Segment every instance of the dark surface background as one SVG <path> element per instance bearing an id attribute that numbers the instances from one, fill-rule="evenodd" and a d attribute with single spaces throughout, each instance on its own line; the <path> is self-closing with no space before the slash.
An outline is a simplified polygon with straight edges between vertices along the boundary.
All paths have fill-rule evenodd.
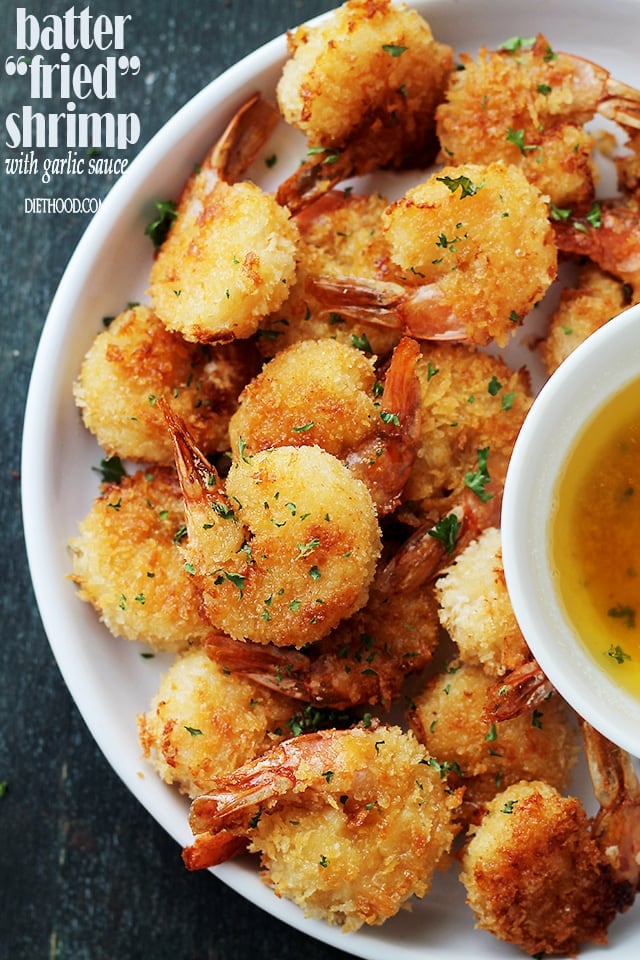
<path id="1" fill-rule="evenodd" d="M 0 185 L 0 279 L 2 294 L 0 313 L 0 471 L 2 548 L 0 559 L 0 955 L 13 960 L 112 960 L 218 958 L 337 960 L 345 956 L 285 926 L 225 887 L 208 873 L 190 875 L 183 868 L 178 847 L 131 796 L 100 753 L 64 686 L 43 631 L 33 596 L 23 543 L 20 492 L 20 455 L 22 420 L 33 357 L 52 297 L 69 258 L 89 220 L 87 216 L 24 213 L 25 196 L 104 197 L 113 182 L 107 177 L 62 176 L 45 187 L 38 177 L 6 175 L 4 160 L 11 155 L 3 134 Z M 126 52 L 142 58 L 141 78 L 118 87 L 117 111 L 141 113 L 142 139 L 125 154 L 130 160 L 168 118 L 195 93 L 243 55 L 287 29 L 338 4 L 327 0 L 215 0 L 207 4 L 133 0 L 100 0 L 90 5 L 92 14 L 132 14 L 126 34 Z M 0 92 L 1 117 L 29 102 L 24 80 L 6 75 L 5 58 L 16 55 L 16 6 L 1 0 L 0 21 L 3 25 Z M 40 18 L 65 12 L 71 0 L 31 0 L 26 10 Z M 66 149 L 44 151 L 51 156 L 66 156 Z M 54 98 L 47 109 L 64 109 Z"/>

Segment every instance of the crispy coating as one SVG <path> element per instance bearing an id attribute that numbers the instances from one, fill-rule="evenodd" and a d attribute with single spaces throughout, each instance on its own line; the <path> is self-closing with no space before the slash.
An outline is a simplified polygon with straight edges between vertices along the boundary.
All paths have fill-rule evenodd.
<path id="1" fill-rule="evenodd" d="M 165 467 L 157 467 L 150 471 L 141 470 L 117 483 L 104 484 L 90 511 L 79 526 L 79 534 L 69 542 L 73 557 L 72 578 L 78 586 L 78 596 L 93 605 L 108 628 L 114 635 L 144 642 L 157 649 L 177 651 L 202 638 L 210 627 L 200 613 L 201 597 L 196 584 L 185 572 L 184 561 L 176 542 L 182 534 L 185 519 L 182 499 L 175 471 Z"/>
<path id="2" fill-rule="evenodd" d="M 341 459 L 357 477 L 366 483 L 380 516 L 393 512 L 399 501 L 415 460 L 420 421 L 420 388 L 416 367 L 420 355 L 418 343 L 403 337 L 383 371 L 375 371 L 374 362 L 352 347 L 332 340 L 303 341 L 278 354 L 243 391 L 239 408 L 230 425 L 232 452 L 238 457 L 241 446 L 245 457 L 261 449 L 285 445 L 298 446 L 317 445 Z"/>
<path id="3" fill-rule="evenodd" d="M 388 207 L 383 217 L 391 258 L 406 274 L 408 284 L 415 287 L 415 297 L 403 306 L 412 334 L 427 339 L 440 316 L 444 328 L 473 343 L 486 344 L 492 340 L 503 347 L 521 319 L 535 306 L 557 275 L 557 253 L 544 199 L 517 168 L 501 163 L 479 163 L 445 167 Z"/>
<path id="4" fill-rule="evenodd" d="M 272 356 L 292 343 L 307 339 L 330 338 L 352 345 L 368 346 L 373 353 L 383 356 L 391 351 L 400 338 L 400 331 L 370 323 L 353 321 L 335 312 L 327 312 L 318 301 L 309 285 L 309 279 L 321 275 L 351 275 L 376 277 L 388 259 L 388 248 L 383 236 L 381 216 L 389 201 L 379 194 L 362 195 L 346 191 L 332 190 L 295 217 L 301 238 L 298 248 L 297 278 L 288 298 L 279 309 L 261 322 L 258 334 L 258 347 L 264 356 Z"/>
<path id="5" fill-rule="evenodd" d="M 435 41 L 429 25 L 417 12 L 385 0 L 349 0 L 334 11 L 326 21 L 315 27 L 303 26 L 289 34 L 290 58 L 285 65 L 277 89 L 278 103 L 285 120 L 303 131 L 313 146 L 341 148 L 362 135 L 368 144 L 370 160 L 398 166 L 407 153 L 420 153 L 433 128 L 435 106 L 441 100 L 452 61 L 452 50 L 447 46 Z"/>
<path id="6" fill-rule="evenodd" d="M 206 165 L 188 181 L 177 209 L 177 215 L 151 269 L 149 291 L 155 312 L 169 329 L 180 332 L 187 340 L 211 342 L 245 338 L 256 332 L 261 319 L 282 305 L 295 278 L 298 231 L 287 210 L 277 204 L 274 198 L 249 181 L 229 185 L 217 179 L 214 171 Z"/>
<path id="7" fill-rule="evenodd" d="M 79 377 L 74 385 L 74 397 L 81 410 L 84 424 L 94 434 L 108 456 L 168 465 L 173 463 L 173 446 L 157 402 L 158 397 L 164 396 L 173 409 L 185 422 L 199 444 L 209 453 L 228 449 L 228 421 L 237 404 L 238 393 L 256 370 L 256 359 L 251 344 L 233 344 L 217 347 L 186 342 L 179 334 L 169 331 L 147 306 L 137 305 L 126 310 L 113 320 L 106 329 L 97 335 L 83 361 Z"/>
<path id="8" fill-rule="evenodd" d="M 564 797 L 543 781 L 513 784 L 494 799 L 464 854 L 460 878 L 466 888 L 468 901 L 475 915 L 478 926 L 519 947 L 528 955 L 556 954 L 574 956 L 585 942 L 607 943 L 607 928 L 618 910 L 608 866 L 589 832 L 588 820 L 579 800 L 573 797 Z"/>
<path id="9" fill-rule="evenodd" d="M 438 773 L 428 763 L 428 756 L 412 735 L 395 727 L 372 725 L 368 728 L 356 727 L 346 731 L 331 730 L 286 741 L 259 760 L 216 782 L 210 793 L 193 803 L 191 822 L 197 840 L 185 853 L 188 866 L 204 866 L 226 835 L 248 838 L 251 850 L 260 854 L 263 878 L 277 894 L 295 901 L 308 916 L 322 918 L 351 932 L 366 924 L 377 925 L 394 915 L 413 894 L 421 898 L 430 888 L 434 871 L 443 863 L 457 830 L 451 819 L 458 797 L 447 792 Z"/>
<path id="10" fill-rule="evenodd" d="M 365 485 L 334 457 L 317 446 L 295 448 L 284 446 L 235 460 L 228 474 L 223 501 L 217 491 L 204 491 L 204 500 L 190 502 L 188 475 L 186 485 L 188 538 L 185 548 L 186 560 L 202 582 L 205 605 L 211 623 L 234 638 L 299 647 L 319 639 L 366 603 L 382 542 L 374 503 Z"/>
<path id="11" fill-rule="evenodd" d="M 270 748 L 290 733 L 287 723 L 293 713 L 290 701 L 255 685 L 247 679 L 228 675 L 199 648 L 193 648 L 179 655 L 162 678 L 157 692 L 147 712 L 138 717 L 139 735 L 144 754 L 164 782 L 176 784 L 181 792 L 194 797 L 206 791 L 214 777 L 227 773 Z"/>
<path id="12" fill-rule="evenodd" d="M 544 779 L 559 789 L 565 789 L 576 761 L 578 745 L 576 731 L 564 702 L 556 694 L 533 711 L 529 710 L 514 718 L 497 723 L 483 720 L 483 709 L 492 680 L 480 667 L 459 662 L 450 665 L 446 672 L 434 676 L 414 699 L 409 721 L 418 738 L 438 761 L 452 786 L 465 785 L 465 800 L 475 804 L 483 804 L 503 788 L 520 780 Z"/>
<path id="13" fill-rule="evenodd" d="M 524 664 L 530 656 L 526 643 L 515 618 L 506 585 L 503 566 L 500 530 L 494 527 L 486 529 L 459 554 L 454 563 L 444 570 L 435 587 L 441 623 L 457 646 L 461 658 L 465 663 L 480 665 L 490 677 L 497 677 Z"/>
<path id="14" fill-rule="evenodd" d="M 405 501 L 420 501 L 447 497 L 460 498 L 466 474 L 478 470 L 478 450 L 488 448 L 487 466 L 489 474 L 499 488 L 503 482 L 515 439 L 532 401 L 528 377 L 525 371 L 514 372 L 507 367 L 503 360 L 477 351 L 464 344 L 434 343 L 422 346 L 422 357 L 417 366 L 422 392 L 421 417 L 421 431 L 416 462 L 404 492 Z"/>
<path id="15" fill-rule="evenodd" d="M 229 426 L 232 452 L 237 455 L 241 437 L 247 456 L 267 447 L 287 445 L 318 445 L 339 458 L 359 445 L 380 418 L 374 390 L 376 375 L 373 360 L 352 346 L 330 339 L 302 341 L 279 353 L 242 392 L 238 409 L 232 418 Z"/>
<path id="16" fill-rule="evenodd" d="M 549 374 L 553 373 L 567 356 L 592 333 L 623 310 L 628 303 L 623 283 L 603 271 L 594 264 L 588 262 L 580 266 L 576 286 L 563 289 L 559 303 L 550 320 L 547 335 L 539 346 L 539 353 Z"/>
<path id="17" fill-rule="evenodd" d="M 530 181 L 558 206 L 588 205 L 593 197 L 597 172 L 591 156 L 594 139 L 582 126 L 593 117 L 603 92 L 603 79 L 589 63 L 563 54 L 556 55 L 546 38 L 540 34 L 529 49 L 504 49 L 492 52 L 483 47 L 476 60 L 463 53 L 459 58 L 463 69 L 451 73 L 445 102 L 437 108 L 437 130 L 443 157 L 448 163 L 485 163 L 501 160 L 519 167 Z"/>

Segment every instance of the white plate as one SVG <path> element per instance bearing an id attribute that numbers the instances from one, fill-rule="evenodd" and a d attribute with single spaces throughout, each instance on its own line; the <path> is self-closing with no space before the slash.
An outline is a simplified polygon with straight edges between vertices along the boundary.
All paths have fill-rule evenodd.
<path id="1" fill-rule="evenodd" d="M 160 658 L 145 661 L 136 645 L 109 636 L 88 605 L 78 601 L 73 584 L 64 578 L 71 568 L 66 546 L 96 494 L 97 479 L 93 469 L 102 454 L 83 428 L 70 389 L 85 352 L 105 316 L 119 312 L 128 301 L 142 299 L 151 262 L 151 243 L 143 234 L 158 199 L 172 198 L 240 103 L 256 89 L 272 93 L 285 53 L 285 40 L 282 36 L 250 55 L 204 89 L 166 124 L 117 182 L 87 230 L 69 264 L 50 309 L 36 357 L 25 415 L 22 474 L 25 534 L 33 582 L 45 630 L 66 683 L 89 728 L 108 761 L 149 813 L 183 846 L 190 842 L 187 802 L 157 778 L 140 757 L 135 715 L 147 709 L 167 662 Z M 621 80 L 640 86 L 640 2 L 631 0 L 483 0 L 424 0 L 412 4 L 428 19 L 437 38 L 452 45 L 455 51 L 475 53 L 483 42 L 492 47 L 514 35 L 530 36 L 541 30 L 555 49 L 574 52 L 602 64 Z M 473 919 L 464 902 L 464 892 L 453 872 L 438 878 L 430 895 L 381 927 L 344 936 L 339 929 L 304 919 L 297 907 L 275 897 L 259 879 L 252 860 L 246 858 L 216 868 L 216 876 L 273 915 L 328 944 L 370 960 L 447 960 L 454 955 L 469 959 L 519 957 L 521 953 L 474 929 Z M 610 931 L 610 947 L 601 953 L 612 960 L 626 960 L 640 949 L 640 917 L 635 909 L 615 921 Z M 302 139 L 286 135 L 272 148 L 280 160 L 271 175 L 275 185 L 304 155 Z M 582 770 L 573 788 L 591 804 L 589 789 Z M 517 343 L 510 353 L 515 363 L 530 359 L 525 346 Z M 392 188 L 388 177 L 372 181 L 389 194 Z"/>

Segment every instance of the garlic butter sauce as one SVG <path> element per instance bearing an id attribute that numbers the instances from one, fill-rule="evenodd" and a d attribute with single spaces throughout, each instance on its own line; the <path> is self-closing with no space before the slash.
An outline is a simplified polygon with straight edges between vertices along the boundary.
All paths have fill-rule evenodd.
<path id="1" fill-rule="evenodd" d="M 619 391 L 598 411 L 577 439 L 565 463 L 556 487 L 550 525 L 550 557 L 554 582 L 569 619 L 592 656 L 620 687 L 640 698 L 640 378 Z"/>

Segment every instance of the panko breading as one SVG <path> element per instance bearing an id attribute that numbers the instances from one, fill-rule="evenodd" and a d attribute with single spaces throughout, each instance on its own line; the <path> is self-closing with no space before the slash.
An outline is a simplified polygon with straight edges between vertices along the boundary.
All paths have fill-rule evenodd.
<path id="1" fill-rule="evenodd" d="M 168 330 L 147 306 L 137 305 L 126 310 L 113 320 L 106 329 L 97 335 L 83 361 L 79 377 L 74 385 L 74 397 L 81 410 L 84 424 L 96 437 L 108 456 L 168 465 L 173 463 L 173 446 L 157 402 L 158 397 L 164 396 L 174 410 L 184 421 L 202 448 L 209 452 L 224 451 L 228 448 L 228 420 L 237 405 L 238 394 L 257 369 L 255 354 L 250 344 L 232 344 L 219 347 L 189 343 L 178 334 Z"/>
<path id="2" fill-rule="evenodd" d="M 325 339 L 301 342 L 278 354 L 243 391 L 239 408 L 230 425 L 232 450 L 238 457 L 242 448 L 245 458 L 258 450 L 279 446 L 318 446 L 342 460 L 356 476 L 366 484 L 381 516 L 392 512 L 398 504 L 415 459 L 420 427 L 420 384 L 415 370 L 420 356 L 418 343 L 403 337 L 378 380 L 373 363 L 351 346 Z"/>
<path id="3" fill-rule="evenodd" d="M 298 248 L 297 280 L 283 306 L 260 323 L 258 347 L 265 356 L 269 356 L 300 340 L 325 338 L 338 340 L 349 345 L 361 345 L 379 355 L 387 355 L 400 339 L 400 331 L 370 323 L 349 320 L 336 312 L 327 312 L 315 297 L 308 281 L 320 275 L 342 275 L 346 273 L 375 278 L 388 259 L 388 248 L 383 236 L 381 216 L 389 201 L 379 194 L 362 195 L 344 191 L 332 190 L 295 217 L 301 238 Z"/>
<path id="4" fill-rule="evenodd" d="M 318 26 L 302 26 L 288 35 L 290 57 L 286 62 L 276 91 L 279 106 L 285 120 L 303 132 L 314 150 L 324 147 L 278 189 L 278 200 L 298 210 L 307 194 L 315 198 L 338 181 L 382 167 L 428 166 L 437 151 L 434 135 L 436 105 L 441 101 L 452 62 L 452 48 L 435 40 L 428 24 L 418 13 L 401 4 L 392 4 L 387 0 L 348 0 Z"/>
<path id="5" fill-rule="evenodd" d="M 406 332 L 423 339 L 454 337 L 482 345 L 492 341 L 503 347 L 521 320 L 542 297 L 557 274 L 557 253 L 545 201 L 517 168 L 501 163 L 447 166 L 391 204 L 383 216 L 391 260 L 406 272 L 412 295 L 399 308 L 405 318 Z"/>
<path id="6" fill-rule="evenodd" d="M 486 529 L 464 549 L 436 582 L 435 588 L 439 606 L 440 622 L 457 646 L 461 659 L 466 663 L 480 665 L 490 677 L 497 677 L 525 663 L 531 655 L 516 620 L 506 585 L 502 560 L 501 534 L 499 529 L 491 527 Z"/>
<path id="7" fill-rule="evenodd" d="M 447 855 L 457 830 L 452 820 L 457 795 L 447 792 L 438 772 L 428 763 L 428 756 L 412 735 L 397 728 L 372 724 L 371 728 L 356 727 L 346 731 L 327 731 L 286 741 L 260 759 L 215 782 L 210 792 L 192 804 L 191 824 L 197 839 L 185 852 L 185 861 L 192 869 L 208 865 L 235 838 L 247 838 L 251 850 L 260 854 L 263 879 L 280 895 L 295 901 L 308 916 L 318 917 L 352 932 L 365 924 L 379 924 L 395 914 L 411 895 L 424 896 L 430 888 L 433 874 Z"/>
<path id="8" fill-rule="evenodd" d="M 261 449 L 285 445 L 317 445 L 341 459 L 358 445 L 380 418 L 374 388 L 377 381 L 373 361 L 361 351 L 338 341 L 324 339 L 302 341 L 277 354 L 245 388 L 240 397 L 239 406 L 229 425 L 232 452 L 237 456 L 241 437 L 246 455 L 251 455 Z"/>
<path id="9" fill-rule="evenodd" d="M 488 449 L 487 465 L 489 474 L 499 486 L 503 483 L 513 445 L 532 400 L 528 376 L 525 371 L 516 372 L 508 368 L 502 359 L 489 356 L 463 344 L 434 343 L 422 346 L 422 358 L 417 367 L 422 393 L 421 416 L 421 434 L 416 461 L 404 492 L 404 499 L 418 501 L 457 495 L 464 489 L 464 476 L 478 468 L 478 449 Z"/>
<path id="10" fill-rule="evenodd" d="M 200 612 L 201 596 L 196 584 L 185 571 L 183 558 L 177 544 L 184 531 L 184 507 L 176 474 L 172 468 L 156 467 L 152 471 L 141 470 L 117 483 L 104 484 L 89 513 L 79 525 L 79 534 L 70 541 L 73 563 L 72 578 L 78 587 L 78 596 L 93 605 L 108 628 L 114 635 L 144 642 L 157 649 L 176 651 L 203 637 L 211 628 Z"/>
<path id="11" fill-rule="evenodd" d="M 152 266 L 149 291 L 154 310 L 165 325 L 191 341 L 216 342 L 248 337 L 255 333 L 262 318 L 279 308 L 284 301 L 295 278 L 298 231 L 287 210 L 253 183 L 241 182 L 230 185 L 218 180 L 210 167 L 204 167 L 189 180 L 177 209 L 177 216 Z"/>
<path id="12" fill-rule="evenodd" d="M 454 662 L 447 671 L 430 679 L 423 690 L 412 698 L 410 722 L 418 738 L 438 761 L 453 786 L 465 786 L 465 800 L 482 804 L 506 786 L 521 780 L 543 779 L 559 789 L 566 789 L 578 755 L 578 742 L 575 726 L 563 701 L 557 694 L 537 707 L 509 720 L 493 723 L 483 720 L 483 709 L 492 680 L 480 667 Z"/>
<path id="13" fill-rule="evenodd" d="M 584 340 L 627 306 L 627 299 L 623 283 L 603 271 L 594 264 L 588 262 L 580 267 L 576 287 L 565 288 L 561 294 L 559 304 L 551 317 L 547 334 L 540 344 L 539 352 L 549 374 L 553 373 L 564 359 Z"/>
<path id="14" fill-rule="evenodd" d="M 519 167 L 530 181 L 559 207 L 590 204 L 598 172 L 591 156 L 595 139 L 582 127 L 596 112 L 603 85 L 590 76 L 590 64 L 563 54 L 556 55 L 546 38 L 539 35 L 531 46 L 517 46 L 492 52 L 482 47 L 476 60 L 463 53 L 459 58 L 464 69 L 451 73 L 445 101 L 437 109 L 437 130 L 443 156 L 447 163 L 485 163 L 502 160 Z"/>
<path id="15" fill-rule="evenodd" d="M 150 760 L 155 770 L 165 782 L 176 784 L 180 791 L 194 797 L 206 791 L 214 777 L 231 771 L 270 748 L 290 733 L 287 723 L 294 712 L 290 700 L 252 684 L 248 679 L 228 675 L 200 648 L 194 648 L 178 656 L 164 676 L 147 712 L 138 718 L 139 734 L 145 757 Z"/>
<path id="16" fill-rule="evenodd" d="M 325 637 L 341 620 L 352 615 L 366 603 L 381 548 L 381 533 L 373 500 L 366 486 L 340 461 L 317 446 L 295 448 L 288 445 L 260 452 L 250 458 L 242 455 L 233 462 L 224 486 L 178 422 L 172 424 L 184 497 L 188 534 L 184 549 L 186 563 L 200 585 L 209 622 L 236 639 L 300 647 Z"/>
<path id="17" fill-rule="evenodd" d="M 574 956 L 584 942 L 606 944 L 608 927 L 619 909 L 608 864 L 591 835 L 585 812 L 578 798 L 562 796 L 544 781 L 513 784 L 490 803 L 488 811 L 465 850 L 460 877 L 479 927 L 488 930 L 500 939 L 518 946 L 528 955 L 558 954 Z"/>

